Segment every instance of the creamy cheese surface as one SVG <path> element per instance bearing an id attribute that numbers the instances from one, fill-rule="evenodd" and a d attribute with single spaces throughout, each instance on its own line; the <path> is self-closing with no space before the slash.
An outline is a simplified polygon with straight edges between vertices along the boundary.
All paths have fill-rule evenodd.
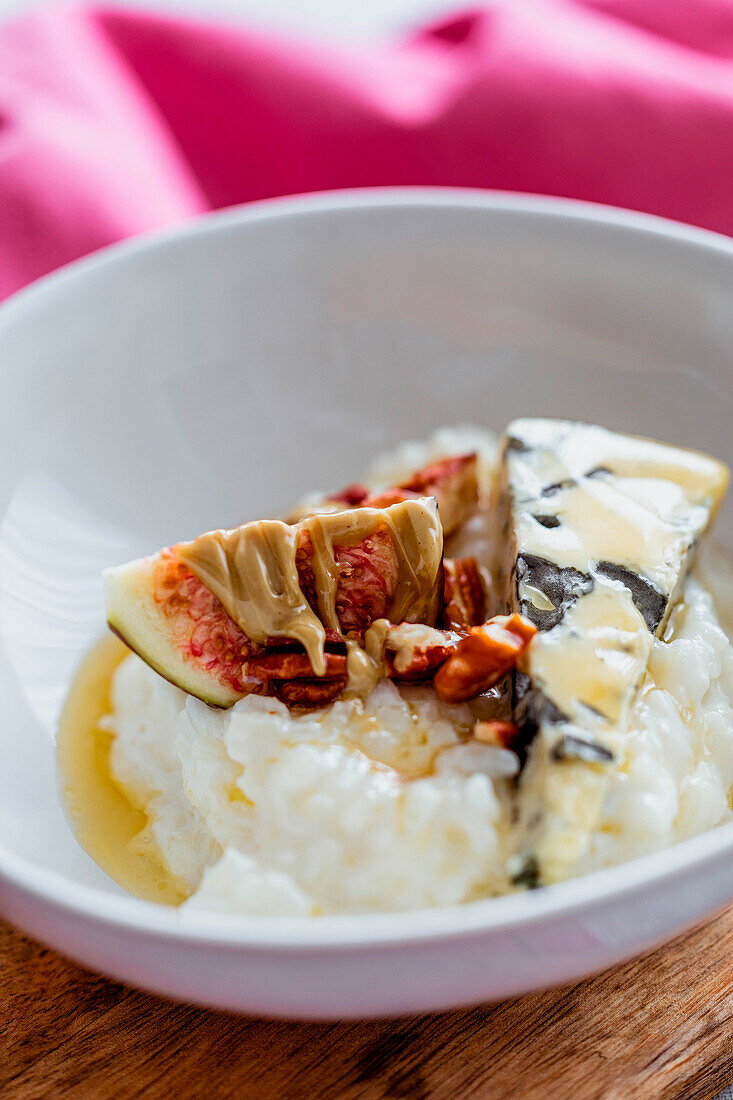
<path id="1" fill-rule="evenodd" d="M 728 484 L 728 471 L 722 463 L 700 453 L 611 432 L 596 426 L 563 421 L 527 420 L 514 421 L 507 430 L 503 460 L 511 499 L 513 536 L 523 552 L 562 568 L 574 569 L 587 575 L 592 569 L 618 577 L 618 567 L 637 575 L 637 602 L 644 602 L 640 588 L 646 587 L 650 617 L 656 588 L 658 608 L 673 593 L 690 547 L 705 529 L 717 510 Z M 610 563 L 616 572 L 605 567 Z"/>
<path id="2" fill-rule="evenodd" d="M 690 565 L 697 542 L 714 517 L 727 485 L 728 471 L 720 462 L 701 454 L 619 434 L 594 426 L 561 421 L 519 420 L 508 426 L 502 457 L 501 501 L 506 539 L 503 585 L 508 604 L 526 615 L 540 628 L 522 671 L 515 676 L 514 701 L 517 717 L 534 737 L 522 781 L 524 800 L 515 871 L 519 882 L 552 881 L 565 877 L 582 855 L 590 827 L 601 807 L 608 769 L 622 765 L 624 735 L 649 659 L 653 637 L 661 635 Z"/>
<path id="3" fill-rule="evenodd" d="M 546 633 L 538 636 L 530 658 L 533 682 L 575 726 L 601 736 L 609 732 L 609 726 L 622 729 L 627 721 L 637 686 L 643 676 L 648 662 L 652 640 L 628 590 L 598 575 L 591 591 L 568 608 L 562 623 Z"/>

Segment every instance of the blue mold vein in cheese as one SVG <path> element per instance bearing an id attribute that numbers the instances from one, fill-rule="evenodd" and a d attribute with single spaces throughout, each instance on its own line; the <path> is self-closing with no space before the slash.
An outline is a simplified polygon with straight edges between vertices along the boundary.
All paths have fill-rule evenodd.
<path id="1" fill-rule="evenodd" d="M 501 580 L 507 606 L 530 618 L 541 631 L 531 645 L 524 668 L 514 675 L 513 710 L 531 743 L 519 790 L 519 821 L 514 869 L 515 881 L 523 886 L 555 881 L 572 875 L 587 846 L 591 830 L 600 812 L 609 767 L 623 767 L 625 738 L 629 717 L 645 674 L 653 637 L 662 637 L 700 538 L 713 518 L 727 487 L 728 471 L 720 462 L 703 454 L 613 432 L 597 426 L 558 420 L 522 419 L 508 426 L 502 453 L 499 507 L 503 516 L 506 551 Z"/>

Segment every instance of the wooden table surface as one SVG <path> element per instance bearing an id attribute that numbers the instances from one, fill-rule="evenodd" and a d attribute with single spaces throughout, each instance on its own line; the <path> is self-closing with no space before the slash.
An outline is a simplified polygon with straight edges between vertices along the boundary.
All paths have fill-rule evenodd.
<path id="1" fill-rule="evenodd" d="M 395 1020 L 325 1024 L 249 1019 L 168 1002 L 90 973 L 0 923 L 0 1097 L 4 1100 L 165 1098 L 171 1100 L 188 1097 L 316 1100 L 320 1098 L 395 1098 L 399 1100 L 645 1100 L 704 1100 L 733 1079 L 733 908 L 661 949 L 575 985 L 471 1010 Z"/>

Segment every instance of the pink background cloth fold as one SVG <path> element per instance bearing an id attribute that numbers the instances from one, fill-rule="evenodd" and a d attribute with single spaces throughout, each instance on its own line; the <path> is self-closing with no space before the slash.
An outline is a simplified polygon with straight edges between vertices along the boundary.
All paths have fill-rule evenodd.
<path id="1" fill-rule="evenodd" d="M 563 195 L 645 210 L 733 234 L 733 0 L 496 0 L 491 6 L 467 10 L 392 43 L 354 48 L 325 47 L 205 21 L 108 8 L 48 8 L 0 27 L 0 297 L 79 255 L 135 233 L 161 227 L 202 211 L 268 196 L 343 187 L 395 184 L 463 185 Z"/>

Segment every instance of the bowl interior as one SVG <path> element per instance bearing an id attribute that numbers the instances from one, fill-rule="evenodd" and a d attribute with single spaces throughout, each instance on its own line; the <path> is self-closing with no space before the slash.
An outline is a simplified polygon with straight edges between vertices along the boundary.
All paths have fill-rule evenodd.
<path id="1" fill-rule="evenodd" d="M 567 416 L 708 450 L 732 464 L 733 251 L 723 240 L 642 218 L 559 202 L 450 192 L 382 192 L 279 202 L 219 215 L 154 243 L 117 249 L 42 284 L 4 307 L 0 315 L 0 384 L 4 425 L 0 438 L 0 675 L 5 713 L 0 735 L 0 846 L 77 881 L 120 892 L 78 847 L 58 806 L 54 752 L 55 726 L 70 676 L 92 641 L 104 631 L 100 569 L 206 530 L 277 512 L 306 491 L 356 480 L 374 453 L 447 424 L 466 422 L 500 427 L 517 415 Z M 718 524 L 724 538 L 731 530 L 733 509 L 727 505 Z"/>

